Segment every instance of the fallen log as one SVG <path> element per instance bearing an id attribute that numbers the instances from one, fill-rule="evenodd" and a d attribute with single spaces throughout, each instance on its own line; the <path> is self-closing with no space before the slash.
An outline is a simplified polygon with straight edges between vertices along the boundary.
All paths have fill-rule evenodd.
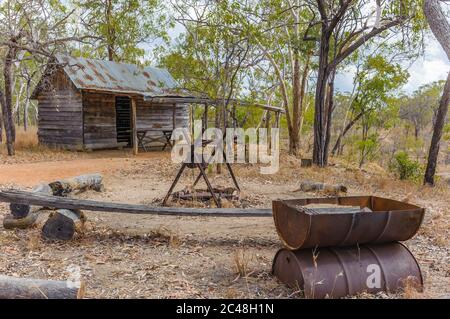
<path id="1" fill-rule="evenodd" d="M 67 179 L 60 180 L 50 183 L 49 185 L 53 192 L 53 195 L 58 196 L 65 196 L 73 191 L 77 191 L 81 192 L 89 189 L 97 191 L 102 191 L 103 187 L 103 179 L 102 175 L 98 174 L 90 174 L 86 175 L 83 175 Z"/>
<path id="2" fill-rule="evenodd" d="M 14 202 L 28 204 L 39 205 L 61 209 L 77 210 L 100 211 L 114 213 L 124 213 L 139 214 L 162 215 L 185 216 L 233 217 L 272 217 L 272 209 L 263 209 L 251 208 L 247 209 L 235 208 L 194 208 L 172 207 L 156 207 L 144 205 L 139 205 L 116 203 L 77 199 L 37 194 L 29 192 L 14 190 L 5 191 L 0 191 L 0 201 L 7 202 Z"/>
<path id="3" fill-rule="evenodd" d="M 335 185 L 319 182 L 317 182 L 305 181 L 300 184 L 300 188 L 294 191 L 303 191 L 305 192 L 320 191 L 336 193 L 342 192 L 345 193 L 347 192 L 347 187 L 343 185 L 339 184 Z"/>
<path id="4" fill-rule="evenodd" d="M 14 203 L 10 203 L 10 211 L 14 218 L 18 219 L 22 219 L 26 217 L 31 213 L 35 213 L 42 209 L 44 207 L 40 206 L 34 206 L 27 204 L 22 204 L 16 203 L 12 202 Z M 53 191 L 52 190 L 48 184 L 38 184 L 31 192 L 36 193 L 48 195 L 53 195 Z"/>
<path id="5" fill-rule="evenodd" d="M 58 281 L 20 278 L 0 275 L 0 299 L 83 299 L 85 292 L 85 285 L 81 282 Z"/>
<path id="6" fill-rule="evenodd" d="M 6 229 L 24 229 L 29 228 L 34 225 L 36 221 L 39 216 L 39 211 L 35 211 L 30 213 L 26 216 L 22 218 L 15 218 L 13 215 L 9 214 L 4 217 L 3 222 L 3 227 Z"/>
<path id="7" fill-rule="evenodd" d="M 47 239 L 52 240 L 71 240 L 75 233 L 82 233 L 84 228 L 85 218 L 82 212 L 75 210 L 60 209 L 56 211 L 51 213 L 48 219 L 44 225 L 42 229 L 42 236 Z"/>

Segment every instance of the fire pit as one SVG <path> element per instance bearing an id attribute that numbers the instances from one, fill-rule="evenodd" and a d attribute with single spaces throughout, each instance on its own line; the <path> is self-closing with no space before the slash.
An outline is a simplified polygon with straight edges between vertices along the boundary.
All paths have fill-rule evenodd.
<path id="1" fill-rule="evenodd" d="M 199 201 L 206 202 L 212 200 L 213 196 L 209 190 L 205 189 L 197 189 L 193 190 L 189 189 L 185 189 L 174 193 L 172 195 L 174 199 L 184 200 Z M 212 189 L 215 197 L 219 199 L 235 200 L 239 200 L 239 193 L 236 189 L 231 187 L 227 188 L 217 188 L 213 187 Z"/>

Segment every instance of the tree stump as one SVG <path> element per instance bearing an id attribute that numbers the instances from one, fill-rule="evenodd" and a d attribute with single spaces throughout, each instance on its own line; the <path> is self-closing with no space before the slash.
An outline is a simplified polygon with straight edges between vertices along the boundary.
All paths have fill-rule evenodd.
<path id="1" fill-rule="evenodd" d="M 84 215 L 81 211 L 75 210 L 60 209 L 55 212 L 52 212 L 49 217 L 42 229 L 42 235 L 45 239 L 54 240 L 70 240 L 74 237 L 75 233 L 82 233 L 84 228 L 84 224 L 86 219 Z"/>
<path id="2" fill-rule="evenodd" d="M 85 285 L 81 282 L 58 281 L 50 280 L 30 279 L 13 277 L 0 275 L 0 299 L 80 299 L 84 297 L 85 291 Z"/>

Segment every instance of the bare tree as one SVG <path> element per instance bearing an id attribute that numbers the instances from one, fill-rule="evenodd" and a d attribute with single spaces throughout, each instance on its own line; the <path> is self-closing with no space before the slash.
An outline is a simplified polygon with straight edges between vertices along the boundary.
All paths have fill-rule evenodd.
<path id="1" fill-rule="evenodd" d="M 432 138 L 429 150 L 427 165 L 424 178 L 424 184 L 434 185 L 434 179 L 439 151 L 440 142 L 448 110 L 448 106 L 450 101 L 450 74 L 449 72 L 443 91 L 435 121 Z M 450 61 L 450 25 L 440 6 L 439 0 L 424 0 L 424 12 L 431 30 L 436 38 L 443 48 Z"/>
<path id="2" fill-rule="evenodd" d="M 0 101 L 6 138 L 6 143 L 8 155 L 12 156 L 15 152 L 14 148 L 15 136 L 15 124 L 13 118 L 12 96 L 13 94 L 13 77 L 15 65 L 27 59 L 40 60 L 41 65 L 45 65 L 48 58 L 52 57 L 57 50 L 61 50 L 71 42 L 91 38 L 90 36 L 78 37 L 76 35 L 66 36 L 64 27 L 73 11 L 67 13 L 59 8 L 60 4 L 43 0 L 8 0 L 0 6 L 0 16 L 2 23 L 0 26 L 0 47 L 6 54 L 1 57 L 3 61 L 3 87 L 0 87 Z"/>

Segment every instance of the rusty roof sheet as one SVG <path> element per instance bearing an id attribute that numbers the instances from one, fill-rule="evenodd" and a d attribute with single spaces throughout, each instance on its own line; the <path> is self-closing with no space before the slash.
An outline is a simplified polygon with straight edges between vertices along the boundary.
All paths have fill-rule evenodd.
<path id="1" fill-rule="evenodd" d="M 56 55 L 57 61 L 62 64 L 66 73 L 74 84 L 79 89 L 90 89 L 115 92 L 134 93 L 142 94 L 148 96 L 175 95 L 185 95 L 179 90 L 177 90 L 177 83 L 167 70 L 153 67 L 147 67 L 141 68 L 136 65 L 102 60 L 80 58 L 67 55 Z"/>

